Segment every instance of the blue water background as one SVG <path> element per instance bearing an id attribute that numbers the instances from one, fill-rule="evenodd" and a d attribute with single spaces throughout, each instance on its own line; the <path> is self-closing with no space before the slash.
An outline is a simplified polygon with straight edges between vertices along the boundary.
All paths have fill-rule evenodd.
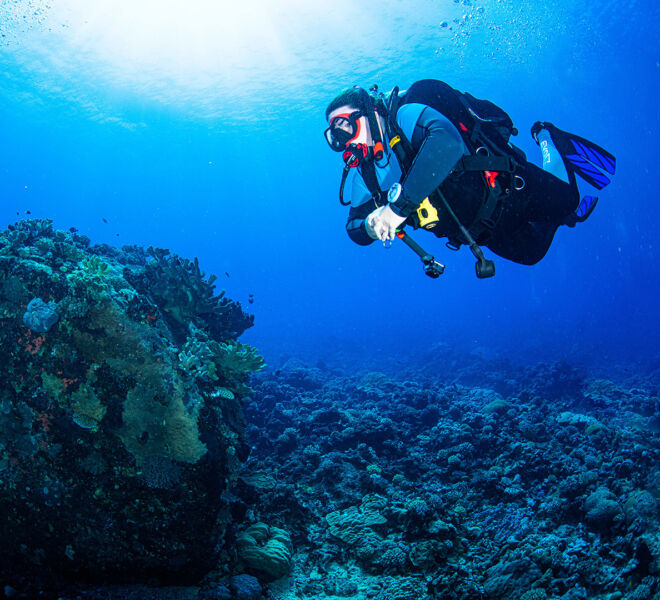
<path id="1" fill-rule="evenodd" d="M 250 55 L 250 28 L 240 21 L 245 44 L 236 57 L 218 56 L 193 73 L 115 61 L 89 48 L 89 41 L 76 36 L 75 24 L 56 15 L 46 2 L 3 2 L 0 17 L 0 226 L 25 217 L 52 218 L 57 228 L 75 227 L 98 243 L 156 245 L 188 257 L 197 256 L 205 272 L 219 274 L 219 286 L 255 313 L 255 326 L 241 338 L 259 348 L 274 367 L 289 356 L 384 368 L 421 357 L 441 343 L 463 352 L 491 352 L 529 360 L 567 359 L 581 364 L 645 366 L 660 357 L 658 156 L 660 69 L 660 8 L 652 1 L 578 3 L 566 0 L 535 3 L 491 0 L 471 2 L 387 1 L 367 6 L 340 2 L 287 9 L 287 3 L 262 3 L 262 12 L 272 15 L 279 51 L 270 53 L 261 39 L 254 39 L 254 55 Z M 509 111 L 521 133 L 515 141 L 539 165 L 541 155 L 527 132 L 535 119 L 547 120 L 602 144 L 618 157 L 618 175 L 587 224 L 560 230 L 546 259 L 530 268 L 495 258 L 498 274 L 491 280 L 477 281 L 468 249 L 453 254 L 431 235 L 418 232 L 416 239 L 448 266 L 445 274 L 436 282 L 424 276 L 418 259 L 403 245 L 358 247 L 345 234 L 346 209 L 337 202 L 341 160 L 323 141 L 325 105 L 341 88 L 352 84 L 406 87 L 418 78 L 440 78 L 459 88 L 494 101 Z"/>

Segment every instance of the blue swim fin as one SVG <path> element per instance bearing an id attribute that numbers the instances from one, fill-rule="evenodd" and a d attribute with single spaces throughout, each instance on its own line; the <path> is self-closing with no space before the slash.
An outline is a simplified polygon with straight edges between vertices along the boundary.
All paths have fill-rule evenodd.
<path id="1" fill-rule="evenodd" d="M 566 132 L 558 128 L 551 123 L 538 121 L 532 127 L 531 134 L 538 144 L 537 135 L 541 129 L 545 129 L 550 133 L 553 143 L 563 158 L 567 171 L 574 177 L 575 173 L 599 191 L 611 183 L 611 176 L 615 174 L 616 166 L 616 159 L 611 153 L 594 143 L 574 134 Z"/>
<path id="2" fill-rule="evenodd" d="M 577 223 L 581 223 L 587 220 L 594 210 L 598 202 L 598 197 L 586 195 L 581 200 L 576 210 L 566 217 L 561 223 L 570 227 L 575 227 Z"/>

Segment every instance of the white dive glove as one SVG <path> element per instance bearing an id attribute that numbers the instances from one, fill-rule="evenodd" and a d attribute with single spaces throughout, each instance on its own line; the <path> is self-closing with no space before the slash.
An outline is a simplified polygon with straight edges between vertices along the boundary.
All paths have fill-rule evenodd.
<path id="1" fill-rule="evenodd" d="M 402 217 L 398 215 L 392 210 L 388 204 L 373 211 L 367 218 L 365 222 L 367 233 L 373 239 L 379 239 L 384 242 L 388 240 L 394 240 L 397 228 L 406 220 L 406 217 Z M 395 202 L 399 197 L 402 192 L 401 184 L 395 183 L 390 189 L 388 195 L 389 202 Z"/>
<path id="2" fill-rule="evenodd" d="M 391 209 L 389 205 L 385 205 L 372 212 L 367 218 L 365 224 L 368 235 L 373 239 L 380 239 L 381 241 L 394 240 L 397 228 L 407 219 L 398 215 Z"/>

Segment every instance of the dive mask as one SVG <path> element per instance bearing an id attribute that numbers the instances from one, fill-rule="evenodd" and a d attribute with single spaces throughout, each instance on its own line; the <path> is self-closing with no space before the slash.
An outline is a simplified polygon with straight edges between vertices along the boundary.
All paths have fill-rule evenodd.
<path id="1" fill-rule="evenodd" d="M 327 142 L 331 149 L 336 152 L 342 152 L 347 149 L 348 145 L 352 143 L 365 142 L 366 138 L 365 116 L 361 111 L 357 110 L 352 112 L 339 114 L 333 117 L 324 133 Z M 365 136 L 364 140 L 358 139 Z"/>

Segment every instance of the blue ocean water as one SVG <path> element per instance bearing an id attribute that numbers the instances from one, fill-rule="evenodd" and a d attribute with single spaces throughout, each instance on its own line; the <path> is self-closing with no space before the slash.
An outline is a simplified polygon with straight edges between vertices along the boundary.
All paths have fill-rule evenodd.
<path id="1" fill-rule="evenodd" d="M 543 2 L 388 0 L 375 4 L 247 1 L 239 5 L 201 2 L 130 3 L 4 0 L 0 9 L 0 220 L 3 228 L 21 217 L 51 218 L 58 229 L 74 227 L 97 242 L 162 246 L 185 257 L 197 256 L 204 270 L 220 276 L 220 287 L 255 313 L 255 326 L 244 335 L 275 367 L 290 356 L 395 368 L 446 344 L 460 352 L 472 351 L 539 360 L 564 359 L 607 369 L 614 363 L 643 367 L 658 357 L 660 347 L 657 161 L 660 8 L 648 1 L 575 3 L 565 0 Z M 448 268 L 439 280 L 426 279 L 417 258 L 399 242 L 386 251 L 378 243 L 366 248 L 354 245 L 345 234 L 346 209 L 337 202 L 341 161 L 323 142 L 325 105 L 340 89 L 351 84 L 406 87 L 421 78 L 437 78 L 505 107 L 521 132 L 515 143 L 540 165 L 540 153 L 527 132 L 535 119 L 547 120 L 602 144 L 618 157 L 618 173 L 589 222 L 574 229 L 562 228 L 545 260 L 530 268 L 495 258 L 498 274 L 491 280 L 477 281 L 470 252 L 451 253 L 431 235 L 416 235 Z"/>

